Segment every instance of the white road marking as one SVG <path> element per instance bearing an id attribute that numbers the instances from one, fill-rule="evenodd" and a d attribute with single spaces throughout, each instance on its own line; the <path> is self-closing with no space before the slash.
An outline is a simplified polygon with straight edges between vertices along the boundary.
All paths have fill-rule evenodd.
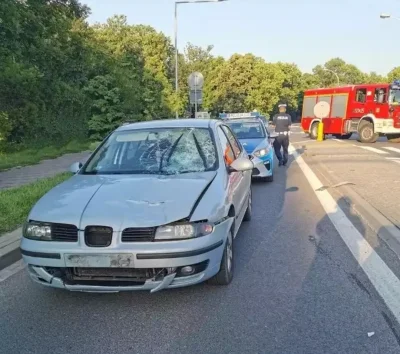
<path id="1" fill-rule="evenodd" d="M 344 140 L 339 140 L 341 139 L 332 138 L 334 139 L 330 139 L 341 143 L 344 143 Z"/>
<path id="2" fill-rule="evenodd" d="M 292 145 L 290 145 L 289 150 L 310 184 L 326 213 L 341 237 L 375 288 L 395 317 L 397 321 L 400 321 L 400 281 L 386 264 L 375 251 L 359 231 L 354 226 L 327 190 L 316 191 L 323 186 L 321 182 Z"/>
<path id="3" fill-rule="evenodd" d="M 354 146 L 370 151 L 374 152 L 378 154 L 388 154 L 388 152 L 375 148 L 367 146 L 362 146 L 353 144 L 353 146 Z"/>
<path id="4" fill-rule="evenodd" d="M 17 273 L 26 267 L 26 265 L 23 261 L 22 259 L 14 263 L 8 267 L 0 271 L 0 283 L 4 281 L 13 275 Z"/>
<path id="5" fill-rule="evenodd" d="M 389 147 L 383 147 L 383 149 L 398 153 L 400 153 L 400 149 L 399 148 Z"/>
<path id="6" fill-rule="evenodd" d="M 384 159 L 391 160 L 400 160 L 400 157 L 387 157 Z"/>

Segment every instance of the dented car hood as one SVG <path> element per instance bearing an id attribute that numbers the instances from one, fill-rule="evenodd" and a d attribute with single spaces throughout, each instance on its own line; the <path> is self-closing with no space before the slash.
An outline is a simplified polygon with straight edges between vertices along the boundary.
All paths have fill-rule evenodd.
<path id="1" fill-rule="evenodd" d="M 128 227 L 149 227 L 167 224 L 189 217 L 194 206 L 205 189 L 213 180 L 217 172 L 205 172 L 166 176 L 148 175 L 76 175 L 54 188 L 39 200 L 32 210 L 28 218 L 36 221 L 73 224 L 77 226 L 82 230 L 89 225 L 111 226 L 114 231 L 121 231 Z"/>

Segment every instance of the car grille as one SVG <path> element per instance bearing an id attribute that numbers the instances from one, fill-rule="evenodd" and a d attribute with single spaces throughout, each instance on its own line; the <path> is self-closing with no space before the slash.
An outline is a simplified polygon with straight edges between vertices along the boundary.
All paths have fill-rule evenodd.
<path id="1" fill-rule="evenodd" d="M 78 280 L 103 280 L 126 281 L 133 280 L 140 281 L 144 281 L 150 278 L 154 277 L 158 274 L 162 273 L 165 270 L 162 268 L 159 269 L 135 268 L 81 268 L 72 268 L 70 272 L 73 279 Z"/>
<path id="2" fill-rule="evenodd" d="M 99 226 L 87 226 L 85 229 L 85 242 L 87 246 L 94 247 L 106 247 L 110 245 L 112 241 L 112 238 L 113 230 L 111 227 Z"/>
<path id="3" fill-rule="evenodd" d="M 78 240 L 78 229 L 75 225 L 65 224 L 52 224 L 51 227 L 52 239 L 53 241 L 66 242 L 77 242 Z"/>
<path id="4" fill-rule="evenodd" d="M 156 230 L 155 226 L 150 228 L 128 228 L 123 230 L 122 235 L 122 242 L 152 242 L 154 239 Z"/>

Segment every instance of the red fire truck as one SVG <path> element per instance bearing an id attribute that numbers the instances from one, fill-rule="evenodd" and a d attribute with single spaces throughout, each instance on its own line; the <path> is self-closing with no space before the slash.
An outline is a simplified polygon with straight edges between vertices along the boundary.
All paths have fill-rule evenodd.
<path id="1" fill-rule="evenodd" d="M 301 126 L 304 132 L 309 133 L 311 139 L 317 139 L 318 124 L 322 121 L 323 125 L 324 134 L 331 134 L 337 138 L 344 139 L 350 138 L 353 133 L 358 133 L 360 141 L 366 143 L 372 143 L 376 141 L 379 136 L 387 136 L 388 140 L 392 142 L 400 142 L 400 81 L 396 81 L 391 84 L 374 84 L 356 85 L 330 88 L 312 89 L 304 91 L 304 97 L 301 122 Z"/>

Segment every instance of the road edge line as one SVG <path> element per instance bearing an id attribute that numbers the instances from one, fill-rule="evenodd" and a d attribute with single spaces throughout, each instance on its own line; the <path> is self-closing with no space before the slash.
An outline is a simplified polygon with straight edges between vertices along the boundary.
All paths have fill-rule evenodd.
<path id="1" fill-rule="evenodd" d="M 323 186 L 320 180 L 292 145 L 290 145 L 289 150 L 294 159 L 302 171 L 330 220 L 346 245 L 370 281 L 398 322 L 400 322 L 400 281 L 363 236 L 352 223 L 334 199 L 327 190 L 322 189 Z"/>

